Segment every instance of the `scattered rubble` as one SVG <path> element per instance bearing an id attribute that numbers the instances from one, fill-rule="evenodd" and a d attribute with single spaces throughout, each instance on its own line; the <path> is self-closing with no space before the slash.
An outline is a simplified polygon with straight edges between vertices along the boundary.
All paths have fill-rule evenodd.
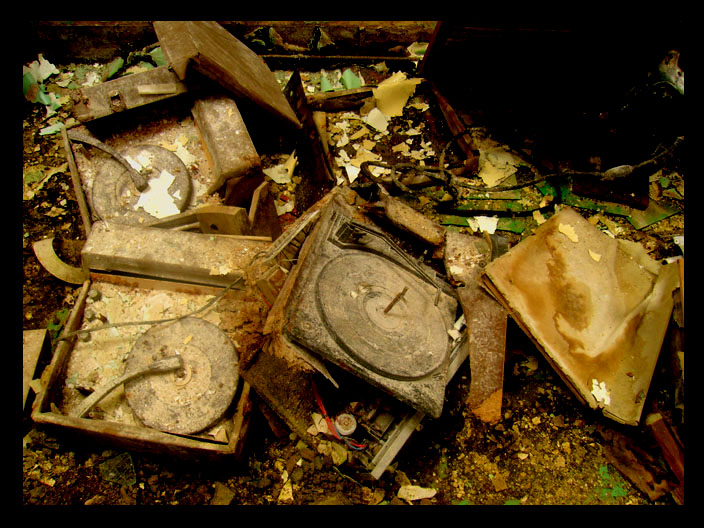
<path id="1" fill-rule="evenodd" d="M 491 137 L 491 124 L 470 127 L 431 81 L 380 65 L 313 72 L 272 72 L 261 58 L 216 22 L 154 22 L 159 43 L 137 63 L 57 67 L 41 56 L 23 69 L 23 92 L 38 118 L 24 127 L 26 155 L 54 140 L 55 162 L 27 156 L 23 172 L 23 205 L 34 210 L 25 223 L 73 217 L 71 237 L 85 240 L 78 255 L 57 254 L 59 230 L 42 240 L 22 240 L 55 281 L 82 286 L 70 294 L 70 313 L 50 325 L 50 359 L 25 331 L 24 393 L 34 423 L 23 444 L 25 503 L 412 504 L 684 503 L 684 449 L 675 430 L 683 427 L 684 172 L 676 158 L 682 137 L 626 171 L 566 169 L 549 173 L 526 153 Z M 166 491 L 153 453 L 179 461 L 213 460 L 234 472 L 205 476 L 210 484 L 177 496 L 180 489 Z M 59 454 L 43 427 L 69 430 L 126 451 L 97 454 Z M 61 498 L 58 489 L 67 484 L 63 461 L 80 473 L 98 471 L 110 492 L 82 485 Z M 647 183 L 645 198 L 598 195 L 599 184 L 640 180 Z M 73 177 L 71 210 L 37 205 L 51 187 L 70 192 L 63 176 Z M 214 412 L 197 412 L 196 428 L 172 426 L 198 401 Z M 646 449 L 628 447 L 630 433 L 650 435 Z M 257 424 L 276 439 L 253 447 Z M 31 293 L 24 296 L 24 325 L 33 325 Z M 159 404 L 153 413 L 136 400 L 140 390 Z M 314 44 L 320 49 L 335 44 L 321 29 Z M 179 364 L 157 372 L 152 366 L 170 356 Z M 211 343 L 220 339 L 235 351 L 234 360 Z M 421 60 L 426 46 L 416 43 L 407 53 Z M 195 335 L 192 324 L 212 326 L 212 334 Z M 88 400 L 109 385 L 111 390 L 84 410 Z M 683 74 L 672 81 L 683 96 Z M 598 183 L 575 185 L 582 176 Z"/>

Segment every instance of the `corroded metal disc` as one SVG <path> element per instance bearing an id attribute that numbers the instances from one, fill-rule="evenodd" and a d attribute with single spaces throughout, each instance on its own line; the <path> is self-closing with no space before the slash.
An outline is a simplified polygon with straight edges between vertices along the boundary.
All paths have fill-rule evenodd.
<path id="1" fill-rule="evenodd" d="M 380 375 L 401 380 L 411 380 L 425 377 L 443 364 L 448 354 L 448 339 L 445 322 L 430 293 L 414 275 L 383 258 L 367 252 L 350 251 L 328 262 L 321 271 L 316 285 L 318 309 L 327 328 L 339 346 L 360 363 Z"/>
<path id="2" fill-rule="evenodd" d="M 120 222 L 134 224 L 158 219 L 141 207 L 135 208 L 140 196 L 126 168 L 114 158 L 105 161 L 94 179 L 91 196 L 94 210 L 101 219 L 108 219 Z M 182 212 L 189 203 L 192 185 L 188 169 L 177 155 L 162 147 L 154 145 L 140 145 L 127 148 L 121 155 L 126 159 L 143 160 L 150 169 L 144 173 L 148 182 L 159 177 L 164 170 L 174 176 L 173 182 L 167 189 L 168 194 L 178 212 Z"/>
<path id="3" fill-rule="evenodd" d="M 127 360 L 125 374 L 139 370 L 158 360 L 178 354 L 183 358 L 184 369 L 164 374 L 147 375 L 125 384 L 126 398 L 132 410 L 145 426 L 176 434 L 191 434 L 201 431 L 216 422 L 225 412 L 233 400 L 239 379 L 238 356 L 232 341 L 216 326 L 202 319 L 190 317 L 173 322 L 154 326 L 140 337 L 134 345 Z"/>

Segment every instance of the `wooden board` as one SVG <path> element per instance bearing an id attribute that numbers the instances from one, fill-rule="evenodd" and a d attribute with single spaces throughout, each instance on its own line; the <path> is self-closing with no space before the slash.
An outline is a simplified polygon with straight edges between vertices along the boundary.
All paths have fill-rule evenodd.
<path id="1" fill-rule="evenodd" d="M 180 79 L 186 79 L 191 68 L 213 80 L 234 94 L 251 100 L 266 110 L 299 128 L 302 126 L 296 115 L 283 94 L 273 74 L 260 57 L 215 21 L 154 21 L 154 28 L 166 58 Z"/>
<path id="2" fill-rule="evenodd" d="M 39 329 L 35 330 L 23 330 L 23 409 L 26 404 L 30 388 L 30 384 L 35 376 L 37 365 L 42 352 L 45 352 L 48 347 L 48 341 L 46 338 L 47 334 L 45 329 Z"/>
<path id="3" fill-rule="evenodd" d="M 254 254 L 270 246 L 268 241 L 215 236 L 207 234 L 113 223 L 95 222 L 82 251 L 83 265 L 93 270 L 114 271 L 148 276 L 158 278 L 224 287 L 243 276 L 243 272 Z"/>
<path id="4" fill-rule="evenodd" d="M 74 113 L 79 121 L 86 122 L 120 112 L 180 95 L 187 92 L 187 86 L 167 66 L 162 66 L 147 71 L 126 76 L 81 89 L 74 94 Z M 154 85 L 171 86 L 170 90 L 158 90 L 162 93 L 140 94 L 140 88 L 149 87 Z"/>

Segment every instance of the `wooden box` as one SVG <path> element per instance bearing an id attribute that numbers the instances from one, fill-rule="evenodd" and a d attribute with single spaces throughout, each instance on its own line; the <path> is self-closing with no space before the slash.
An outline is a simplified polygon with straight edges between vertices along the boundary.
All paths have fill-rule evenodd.
<path id="1" fill-rule="evenodd" d="M 90 371 L 96 386 L 102 386 L 104 380 L 96 381 L 95 377 L 113 378 L 120 375 L 121 363 L 129 352 L 132 343 L 148 328 L 143 325 L 119 327 L 94 331 L 86 342 L 73 331 L 104 324 L 93 315 L 100 312 L 111 323 L 121 315 L 128 320 L 151 320 L 193 312 L 224 291 L 220 288 L 145 278 L 92 273 L 82 288 L 61 336 L 71 336 L 58 341 L 51 363 L 42 376 L 45 386 L 35 400 L 31 415 L 35 422 L 55 426 L 126 449 L 170 455 L 194 459 L 219 459 L 225 456 L 237 459 L 241 456 L 251 408 L 250 387 L 239 375 L 234 398 L 224 415 L 203 432 L 190 435 L 173 434 L 146 427 L 132 414 L 121 387 L 116 388 L 95 407 L 105 402 L 102 417 L 99 412 L 80 419 L 69 414 L 81 399 L 78 389 L 87 383 L 85 373 Z M 242 290 L 230 289 L 212 307 L 197 314 L 222 329 L 225 309 L 236 311 L 243 296 Z M 95 290 L 102 291 L 98 301 L 93 299 Z M 144 317 L 135 317 L 140 311 Z M 88 316 L 87 309 L 94 313 Z"/>

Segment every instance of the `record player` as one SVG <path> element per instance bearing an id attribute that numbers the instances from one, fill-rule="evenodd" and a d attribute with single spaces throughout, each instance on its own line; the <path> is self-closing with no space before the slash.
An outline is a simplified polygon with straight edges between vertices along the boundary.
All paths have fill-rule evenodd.
<path id="1" fill-rule="evenodd" d="M 284 333 L 291 341 L 392 395 L 413 408 L 436 418 L 441 414 L 447 381 L 452 340 L 449 334 L 456 320 L 458 304 L 449 285 L 436 276 L 435 272 L 406 253 L 385 233 L 372 225 L 352 219 L 342 205 L 334 202 L 326 210 L 312 239 L 310 249 L 299 263 L 302 270 L 291 293 Z"/>

